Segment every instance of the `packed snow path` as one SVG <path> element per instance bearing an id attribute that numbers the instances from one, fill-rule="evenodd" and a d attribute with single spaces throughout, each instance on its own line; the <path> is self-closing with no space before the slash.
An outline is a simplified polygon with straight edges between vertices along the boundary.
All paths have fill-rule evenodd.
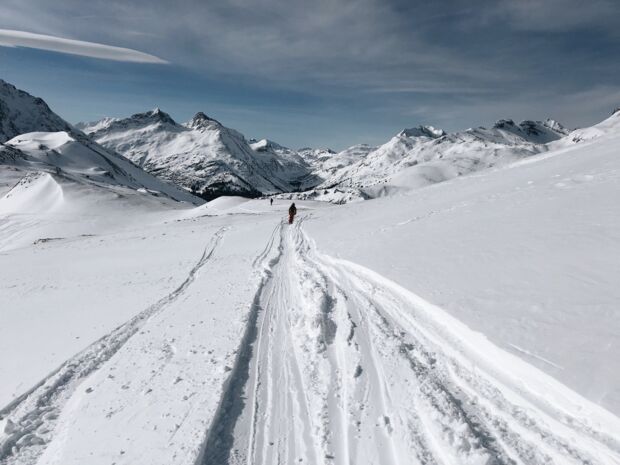
<path id="1" fill-rule="evenodd" d="M 292 227 L 281 227 L 279 253 L 270 261 L 254 306 L 239 358 L 205 444 L 201 465 L 232 464 L 455 464 L 471 463 L 490 464 L 620 464 L 620 445 L 616 437 L 592 425 L 587 415 L 580 417 L 579 407 L 572 406 L 561 385 L 544 378 L 538 386 L 527 386 L 528 375 L 542 375 L 504 353 L 431 305 L 364 268 L 317 253 L 298 222 Z M 506 373 L 502 361 L 514 367 L 515 373 Z M 548 392 L 535 392 L 544 385 Z M 524 384 L 518 381 L 525 370 Z M 556 406 L 555 400 L 567 402 Z"/>
<path id="2" fill-rule="evenodd" d="M 501 350 L 436 307 L 366 268 L 319 253 L 303 230 L 304 217 L 292 226 L 278 223 L 253 263 L 247 257 L 252 244 L 240 245 L 248 230 L 220 229 L 213 236 L 203 254 L 177 289 L 61 366 L 56 372 L 1 411 L 5 432 L 0 438 L 0 465 L 110 463 L 167 465 L 314 464 L 620 464 L 619 421 L 521 360 Z M 227 344 L 236 349 L 225 355 L 212 338 L 230 336 L 219 323 L 208 331 L 187 331 L 206 317 L 199 304 L 225 283 L 242 296 L 238 265 L 221 252 L 220 243 L 234 249 L 260 279 L 245 304 L 245 324 Z M 219 365 L 208 365 L 198 352 L 220 359 Z M 219 316 L 226 326 L 237 325 L 236 319 L 226 320 Z"/>

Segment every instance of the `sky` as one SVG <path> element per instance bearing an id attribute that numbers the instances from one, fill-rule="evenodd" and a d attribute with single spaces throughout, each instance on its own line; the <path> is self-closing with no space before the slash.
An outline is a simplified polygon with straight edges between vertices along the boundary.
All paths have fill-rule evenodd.
<path id="1" fill-rule="evenodd" d="M 53 110 L 71 123 L 96 120 L 106 116 L 122 117 L 159 107 L 181 123 L 201 111 L 252 138 L 268 138 L 293 148 L 308 146 L 339 150 L 357 143 L 381 144 L 402 128 L 428 124 L 450 131 L 491 124 L 498 119 L 555 119 L 572 128 L 591 125 L 607 117 L 620 102 L 620 0 L 445 0 L 440 2 L 409 0 L 175 0 L 2 0 L 0 7 L 0 78 L 46 100 Z"/>

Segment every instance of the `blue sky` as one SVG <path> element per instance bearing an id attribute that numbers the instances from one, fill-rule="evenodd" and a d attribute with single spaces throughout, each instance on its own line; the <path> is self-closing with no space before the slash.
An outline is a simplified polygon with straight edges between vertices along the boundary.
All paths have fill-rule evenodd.
<path id="1" fill-rule="evenodd" d="M 0 37 L 0 45 L 30 45 L 15 47 L 0 46 L 0 77 L 46 100 L 55 111 L 71 122 L 127 115 L 158 106 L 182 122 L 200 110 L 251 137 L 267 137 L 291 147 L 312 146 L 340 149 L 358 142 L 380 144 L 402 128 L 428 123 L 449 130 L 492 124 L 497 118 L 532 119 L 554 118 L 571 127 L 590 125 L 605 118 L 620 102 L 620 3 L 616 0 L 506 0 L 484 1 L 317 0 L 313 2 L 290 0 L 175 1 L 57 0 L 4 0 L 0 20 L 0 29 L 52 36 L 50 40 L 10 33 Z M 103 47 L 52 38 L 73 39 L 112 47 Z"/>

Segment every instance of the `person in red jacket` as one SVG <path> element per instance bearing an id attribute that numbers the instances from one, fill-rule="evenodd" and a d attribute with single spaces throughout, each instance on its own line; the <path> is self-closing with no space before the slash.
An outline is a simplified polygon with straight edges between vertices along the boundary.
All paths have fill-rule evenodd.
<path id="1" fill-rule="evenodd" d="M 289 224 L 292 224 L 294 219 L 295 214 L 296 216 L 297 210 L 295 204 L 293 202 L 289 208 Z"/>

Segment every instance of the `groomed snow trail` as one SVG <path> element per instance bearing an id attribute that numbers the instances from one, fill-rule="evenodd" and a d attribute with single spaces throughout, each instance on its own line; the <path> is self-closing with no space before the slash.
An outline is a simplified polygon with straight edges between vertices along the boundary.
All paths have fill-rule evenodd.
<path id="1" fill-rule="evenodd" d="M 0 436 L 0 465 L 25 464 L 35 464 L 53 437 L 56 423 L 61 411 L 72 395 L 87 376 L 97 370 L 124 346 L 127 341 L 143 327 L 150 318 L 164 310 L 184 293 L 194 280 L 196 274 L 210 259 L 224 235 L 226 228 L 219 228 L 211 238 L 199 260 L 189 272 L 185 280 L 173 291 L 85 349 L 66 362 L 38 384 L 5 407 L 0 410 L 0 420 L 5 420 L 5 427 Z"/>
<path id="2" fill-rule="evenodd" d="M 587 401 L 519 359 L 503 351 L 438 308 L 371 271 L 357 265 L 318 253 L 302 229 L 303 218 L 292 226 L 281 226 L 278 253 L 266 264 L 264 278 L 255 299 L 239 354 L 208 436 L 198 465 L 353 464 L 620 464 L 619 419 Z M 276 247 L 273 238 L 266 249 Z"/>

